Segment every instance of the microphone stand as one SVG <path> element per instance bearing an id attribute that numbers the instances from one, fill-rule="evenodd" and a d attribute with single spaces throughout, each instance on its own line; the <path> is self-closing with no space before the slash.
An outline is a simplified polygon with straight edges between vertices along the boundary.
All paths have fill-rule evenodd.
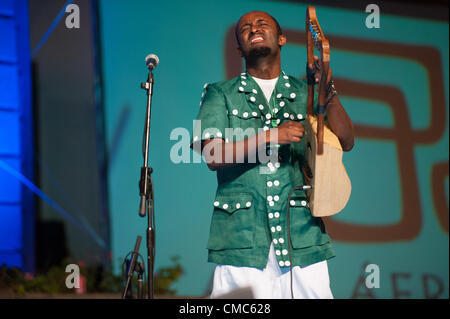
<path id="1" fill-rule="evenodd" d="M 137 272 L 138 276 L 138 286 L 137 299 L 143 299 L 143 275 L 145 271 L 145 265 L 142 263 L 138 262 L 135 266 L 135 271 Z"/>
<path id="2" fill-rule="evenodd" d="M 139 213 L 140 217 L 148 216 L 147 239 L 147 259 L 148 265 L 147 269 L 148 285 L 148 299 L 154 299 L 154 291 L 153 276 L 154 268 L 155 246 L 154 212 L 154 202 L 153 183 L 151 178 L 152 168 L 148 167 L 148 160 L 150 132 L 151 104 L 153 92 L 153 86 L 154 82 L 152 70 L 150 66 L 147 82 L 141 82 L 141 88 L 147 91 L 147 104 L 146 119 L 144 131 L 143 152 L 144 160 L 143 167 L 141 167 L 141 174 L 139 183 L 140 193 L 140 200 Z"/>

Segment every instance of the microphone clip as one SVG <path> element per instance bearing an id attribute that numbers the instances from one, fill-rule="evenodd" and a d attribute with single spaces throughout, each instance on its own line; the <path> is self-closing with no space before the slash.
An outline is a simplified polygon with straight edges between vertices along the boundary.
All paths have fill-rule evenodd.
<path id="1" fill-rule="evenodd" d="M 148 78 L 146 82 L 141 82 L 141 88 L 145 90 L 147 90 L 148 93 L 146 94 L 151 95 L 152 95 L 153 91 L 153 87 L 154 81 L 153 74 L 151 69 L 149 69 L 149 73 Z"/>

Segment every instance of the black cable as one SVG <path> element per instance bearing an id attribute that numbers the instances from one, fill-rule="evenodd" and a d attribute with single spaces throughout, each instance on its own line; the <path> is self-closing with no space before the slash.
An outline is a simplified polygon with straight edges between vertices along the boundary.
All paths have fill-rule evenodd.
<path id="1" fill-rule="evenodd" d="M 126 271 L 127 270 L 123 268 L 125 267 L 126 269 L 126 266 L 125 265 L 128 257 L 132 252 L 131 250 L 125 257 L 122 264 L 122 277 L 125 278 Z"/>

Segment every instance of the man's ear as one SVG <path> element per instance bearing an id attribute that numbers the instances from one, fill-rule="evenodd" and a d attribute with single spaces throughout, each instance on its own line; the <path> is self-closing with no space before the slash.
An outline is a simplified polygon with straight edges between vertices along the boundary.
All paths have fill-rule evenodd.
<path id="1" fill-rule="evenodd" d="M 236 49 L 237 53 L 241 56 L 239 57 L 243 57 L 243 53 L 240 47 L 237 47 Z"/>
<path id="2" fill-rule="evenodd" d="M 280 35 L 278 38 L 278 43 L 280 47 L 284 46 L 287 42 L 287 39 L 285 35 Z"/>

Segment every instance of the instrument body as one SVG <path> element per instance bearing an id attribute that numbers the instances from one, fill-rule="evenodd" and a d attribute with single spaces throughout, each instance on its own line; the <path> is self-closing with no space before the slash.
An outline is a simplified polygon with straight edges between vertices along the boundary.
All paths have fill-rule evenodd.
<path id="1" fill-rule="evenodd" d="M 339 141 L 335 134 L 329 129 L 328 125 L 324 124 L 323 145 L 323 153 L 320 155 L 317 154 L 318 141 L 317 136 L 317 117 L 313 116 L 308 116 L 305 122 L 305 134 L 307 149 L 306 160 L 313 175 L 309 182 L 313 189 L 306 191 L 309 201 L 310 210 L 313 216 L 318 217 L 330 216 L 339 212 L 345 207 L 350 197 L 351 191 L 351 182 L 348 176 L 345 168 L 342 162 L 343 152 Z"/>
<path id="2" fill-rule="evenodd" d="M 306 14 L 307 52 L 307 61 L 309 65 L 314 64 L 314 46 L 320 53 L 320 79 L 318 85 L 318 114 L 314 115 L 314 83 L 308 82 L 307 113 L 307 118 L 305 122 L 305 136 L 307 148 L 306 153 L 306 163 L 309 174 L 305 174 L 307 180 L 312 188 L 306 191 L 312 215 L 316 217 L 330 216 L 339 212 L 346 206 L 351 194 L 351 183 L 342 161 L 343 151 L 337 136 L 332 132 L 324 120 L 324 109 L 319 109 L 327 104 L 327 82 L 330 58 L 330 46 L 319 25 L 314 7 L 308 6 Z"/>

